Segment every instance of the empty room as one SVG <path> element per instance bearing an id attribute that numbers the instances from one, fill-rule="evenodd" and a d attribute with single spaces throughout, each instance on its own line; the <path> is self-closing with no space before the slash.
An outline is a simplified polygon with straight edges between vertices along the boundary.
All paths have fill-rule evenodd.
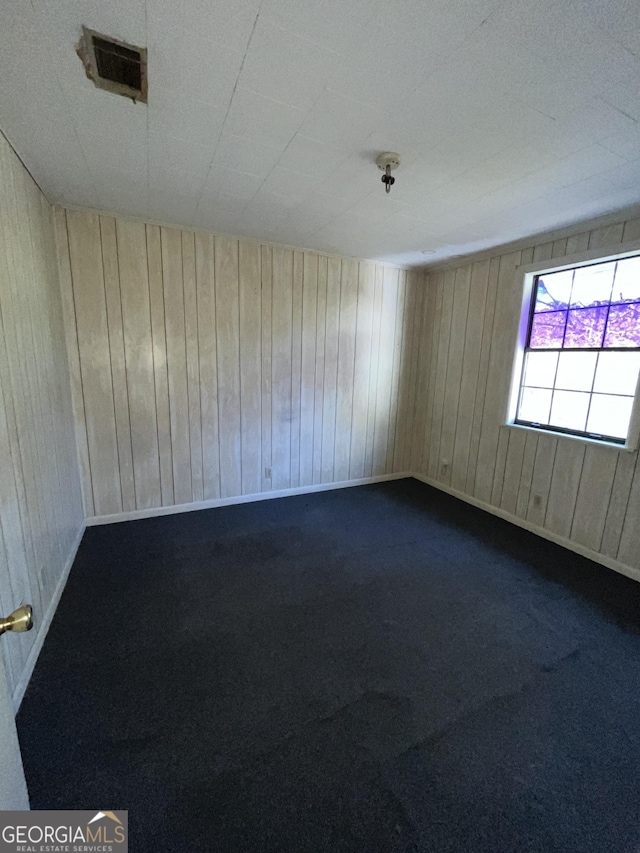
<path id="1" fill-rule="evenodd" d="M 138 853 L 639 853 L 640 839 L 640 5 L 624 0 L 0 0 L 0 851 Z"/>

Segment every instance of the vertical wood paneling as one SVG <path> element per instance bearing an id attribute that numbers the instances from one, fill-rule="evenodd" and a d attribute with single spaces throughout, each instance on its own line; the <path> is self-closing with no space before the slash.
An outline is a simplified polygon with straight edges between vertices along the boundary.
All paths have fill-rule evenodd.
<path id="1" fill-rule="evenodd" d="M 398 396 L 396 410 L 396 429 L 394 441 L 394 454 L 392 462 L 392 469 L 394 473 L 409 471 L 407 459 L 413 420 L 413 399 L 411 387 L 412 377 L 412 359 L 414 324 L 416 309 L 416 284 L 418 276 L 417 272 L 407 272 L 405 280 L 405 302 L 403 322 L 403 338 L 398 386 Z"/>
<path id="2" fill-rule="evenodd" d="M 293 256 L 292 312 L 291 329 L 291 441 L 290 450 L 291 458 L 290 469 L 291 475 L 290 486 L 295 487 L 300 486 L 300 463 L 301 395 L 302 323 L 303 297 L 303 253 L 295 251 Z"/>
<path id="3" fill-rule="evenodd" d="M 316 327 L 316 350 L 315 373 L 314 408 L 313 453 L 313 485 L 319 484 L 322 480 L 322 448 L 323 426 L 323 412 L 326 354 L 326 322 L 327 300 L 327 284 L 328 266 L 326 257 L 318 257 Z"/>
<path id="4" fill-rule="evenodd" d="M 292 344 L 293 270 L 293 252 L 289 250 L 273 247 L 272 311 L 272 489 L 290 488 L 291 482 L 291 423 L 292 419 L 291 398 L 292 368 L 291 364 Z"/>
<path id="5" fill-rule="evenodd" d="M 351 424 L 353 412 L 353 391 L 355 356 L 355 339 L 358 292 L 358 262 L 345 259 L 342 263 L 341 288 L 339 312 L 340 317 L 339 329 L 336 405 L 335 445 L 334 450 L 334 477 L 337 482 L 349 479 L 351 436 Z"/>
<path id="6" fill-rule="evenodd" d="M 45 437 L 48 426 L 47 412 L 52 411 L 53 401 L 50 391 L 51 375 L 46 353 L 51 352 L 52 342 L 48 333 L 46 307 L 49 303 L 48 294 L 44 285 L 46 280 L 42 269 L 38 269 L 37 258 L 38 250 L 34 237 L 40 230 L 37 211 L 33 204 L 37 190 L 23 169 L 13 174 L 15 204 L 20 206 L 20 215 L 13 224 L 14 230 L 13 235 L 23 263 L 13 268 L 19 287 L 16 303 L 18 311 L 14 318 L 17 322 L 22 322 L 26 333 L 23 345 L 27 353 L 26 372 L 28 379 L 28 389 L 35 432 L 33 442 L 35 466 L 33 470 L 39 490 L 36 500 L 40 519 L 46 536 L 53 543 L 55 557 L 60 558 L 60 545 L 55 533 L 60 524 L 59 505 L 56 501 L 48 512 L 46 505 L 45 483 L 49 483 L 59 491 L 60 485 L 55 448 L 55 429 L 51 430 L 48 442 Z M 40 570 L 40 578 L 43 594 L 47 599 L 53 592 L 49 575 L 44 564 Z M 30 282 L 37 282 L 36 287 Z"/>
<path id="7" fill-rule="evenodd" d="M 638 454 L 619 453 L 606 517 L 601 546 L 601 553 L 613 558 L 617 557 L 623 527 L 631 490 L 636 472 Z"/>
<path id="8" fill-rule="evenodd" d="M 439 328 L 435 321 L 436 315 L 436 287 L 430 276 L 424 275 L 422 283 L 422 308 L 420 316 L 421 326 L 416 332 L 417 344 L 415 350 L 415 355 L 417 363 L 415 386 L 416 400 L 414 410 L 411 461 L 411 470 L 419 472 L 426 472 L 428 461 L 426 457 L 428 449 L 428 441 L 425 434 L 428 410 L 429 384 L 431 378 L 432 346 L 435 329 Z"/>
<path id="9" fill-rule="evenodd" d="M 453 312 L 453 306 L 455 271 L 449 271 L 439 278 L 438 288 L 439 314 L 442 319 L 438 329 L 437 342 L 434 337 L 434 349 L 431 366 L 431 373 L 429 384 L 430 395 L 433 386 L 433 394 L 429 414 L 430 435 L 429 448 L 429 460 L 427 469 L 429 476 L 436 478 L 442 473 L 441 467 L 440 444 L 442 433 L 442 428 L 446 387 L 446 377 Z"/>
<path id="10" fill-rule="evenodd" d="M 185 325 L 186 350 L 189 435 L 189 441 L 191 460 L 192 500 L 199 501 L 203 499 L 204 486 L 203 480 L 202 433 L 201 397 L 201 386 L 199 356 L 199 331 L 196 274 L 195 247 L 194 234 L 182 232 L 182 255 Z"/>
<path id="11" fill-rule="evenodd" d="M 491 351 L 493 320 L 497 295 L 497 287 L 499 268 L 499 258 L 492 258 L 489 263 L 486 301 L 483 316 L 483 325 L 477 388 L 475 396 L 470 445 L 469 461 L 467 469 L 467 482 L 466 491 L 470 494 L 475 494 L 478 459 L 486 390 L 489 372 L 489 360 Z"/>
<path id="12" fill-rule="evenodd" d="M 375 418 L 372 474 L 376 476 L 386 473 L 388 456 L 388 444 L 390 431 L 392 396 L 393 368 L 396 328 L 396 317 L 398 298 L 398 270 L 385 267 L 382 271 L 382 295 L 380 319 L 380 329 L 377 366 L 377 382 L 375 404 Z"/>
<path id="13" fill-rule="evenodd" d="M 238 256 L 239 249 L 238 241 L 229 238 L 215 237 L 216 322 L 220 466 L 221 498 L 241 494 L 242 489 L 241 476 L 242 458 L 240 396 L 239 300 L 238 283 L 239 279 Z"/>
<path id="14" fill-rule="evenodd" d="M 629 497 L 617 555 L 617 559 L 629 566 L 638 567 L 640 548 L 640 525 L 637 521 L 640 517 L 640 476 L 638 476 L 638 465 L 636 465 L 636 471 Z"/>
<path id="15" fill-rule="evenodd" d="M 518 265 L 576 254 L 587 249 L 614 246 L 622 241 L 640 239 L 640 220 L 635 219 L 580 232 L 557 240 L 540 242 L 519 252 L 499 253 L 473 263 L 468 308 L 445 285 L 462 280 L 469 268 L 469 260 L 457 267 L 431 271 L 426 275 L 425 298 L 432 302 L 433 319 L 424 316 L 421 325 L 411 468 L 447 484 L 447 475 L 441 473 L 441 460 L 448 458 L 450 429 L 456 423 L 451 486 L 458 491 L 501 508 L 505 512 L 636 569 L 640 568 L 640 496 L 638 454 L 587 444 L 571 438 L 515 429 L 504 425 L 515 338 L 519 322 L 521 295 L 515 272 Z M 463 324 L 465 329 L 461 371 L 457 344 Z M 428 370 L 426 401 L 420 399 L 420 380 Z"/>
<path id="16" fill-rule="evenodd" d="M 623 238 L 622 237 L 623 242 L 628 242 L 640 240 L 640 218 L 636 218 L 625 221 L 624 225 Z"/>
<path id="17" fill-rule="evenodd" d="M 133 464 L 132 437 L 128 394 L 127 371 L 125 356 L 120 282 L 118 264 L 118 246 L 116 234 L 116 223 L 114 219 L 101 216 L 99 224 L 101 241 L 110 356 L 117 444 L 123 511 L 129 511 L 136 508 L 136 494 Z"/>
<path id="18" fill-rule="evenodd" d="M 59 208 L 54 210 L 55 237 L 60 289 L 61 293 L 66 347 L 72 393 L 73 418 L 75 425 L 77 452 L 80 470 L 83 504 L 87 516 L 95 515 L 89 458 L 86 418 L 80 366 L 78 341 L 69 251 L 66 212 Z"/>
<path id="19" fill-rule="evenodd" d="M 522 470 L 521 468 L 515 514 L 521 518 L 526 518 L 530 500 L 533 477 L 533 473 L 537 451 L 538 437 L 535 433 L 526 433 L 525 445 L 523 453 Z"/>
<path id="20" fill-rule="evenodd" d="M 262 363 L 262 407 L 261 411 L 262 471 L 262 491 L 270 491 L 272 487 L 272 478 L 271 474 L 272 464 L 272 248 L 268 246 L 261 246 L 261 298 L 262 314 L 261 318 L 262 328 L 261 341 Z"/>
<path id="21" fill-rule="evenodd" d="M 318 288 L 318 256 L 304 252 L 303 267 L 302 330 L 301 351 L 300 418 L 300 446 L 299 451 L 300 485 L 307 486 L 313 484 L 314 442 L 316 386 L 317 334 Z"/>
<path id="22" fill-rule="evenodd" d="M 21 471 L 20 461 L 12 457 L 10 438 L 5 413 L 12 404 L 7 391 L 6 398 L 3 386 L 7 379 L 3 376 L 0 381 L 0 457 L 3 467 L 0 477 L 0 570 L 2 573 L 0 583 L 0 599 L 5 613 L 9 613 L 17 604 L 28 601 L 34 603 L 42 613 L 43 592 L 39 583 L 34 583 L 28 569 L 27 558 L 27 546 L 23 532 L 23 520 L 26 516 L 21 516 L 14 471 Z M 25 647 L 8 650 L 6 654 L 7 668 L 12 688 L 15 688 L 26 660 L 26 656 L 30 643 Z M 6 366 L 6 353 L 0 351 L 0 356 Z"/>
<path id="23" fill-rule="evenodd" d="M 570 535 L 573 540 L 595 551 L 600 550 L 619 452 L 611 449 L 588 446 L 585 451 L 584 459 Z"/>
<path id="24" fill-rule="evenodd" d="M 377 265 L 374 269 L 373 296 L 373 306 L 371 352 L 369 371 L 367 423 L 365 450 L 364 475 L 371 476 L 373 469 L 375 434 L 377 412 L 376 408 L 378 381 L 378 372 L 380 357 L 380 345 L 383 279 L 384 269 Z"/>
<path id="25" fill-rule="evenodd" d="M 261 491 L 262 479 L 262 410 L 261 389 L 262 385 L 261 366 L 261 261 L 259 244 L 244 241 L 240 243 L 239 255 L 240 361 L 241 390 L 240 399 L 242 462 L 242 494 L 253 494 Z"/>
<path id="26" fill-rule="evenodd" d="M 85 228 L 84 241 L 76 239 L 79 264 L 88 269 L 95 258 L 106 257 L 88 288 L 108 288 L 107 348 L 93 356 L 105 360 L 113 386 L 100 402 L 115 410 L 110 419 L 122 448 L 130 448 L 117 473 L 127 508 L 169 505 L 366 477 L 404 470 L 410 461 L 415 400 L 409 388 L 420 383 L 413 353 L 419 353 L 423 276 L 381 265 L 268 246 L 253 242 L 106 218 L 102 233 L 94 228 L 90 214 L 77 214 Z M 92 483 L 100 500 L 113 499 L 111 484 Z M 73 289 L 83 289 L 84 279 L 74 280 L 71 270 Z M 76 314 L 69 343 L 74 352 Z M 156 463 L 141 472 L 141 459 Z M 88 458 L 88 482 L 96 469 Z"/>
<path id="27" fill-rule="evenodd" d="M 151 327 L 153 354 L 153 365 L 156 414 L 156 427 L 158 447 L 161 496 L 161 506 L 171 506 L 174 502 L 174 494 L 169 397 L 166 342 L 163 276 L 160 227 L 148 225 L 146 229 Z"/>
<path id="28" fill-rule="evenodd" d="M 483 325 L 478 320 L 483 314 L 486 303 L 489 263 L 483 262 L 471 265 L 468 299 L 467 319 L 465 326 L 464 355 L 460 380 L 459 399 L 465 401 L 474 399 L 478 381 Z M 473 407 L 469 405 L 459 405 L 457 410 L 455 442 L 452 459 L 451 485 L 458 490 L 464 490 L 466 484 L 473 417 Z"/>
<path id="29" fill-rule="evenodd" d="M 407 351 L 405 367 L 403 371 L 403 376 L 407 376 L 406 393 L 406 405 L 401 401 L 401 410 L 405 412 L 407 420 L 405 429 L 404 452 L 401 464 L 401 470 L 409 472 L 413 470 L 412 463 L 418 391 L 418 364 L 420 348 L 421 324 L 424 290 L 424 276 L 421 272 L 409 273 L 408 281 L 410 289 L 410 299 L 407 317 L 407 323 L 410 339 L 410 345 Z"/>
<path id="30" fill-rule="evenodd" d="M 589 234 L 588 249 L 594 249 L 611 245 L 618 244 L 622 241 L 624 230 L 624 222 L 619 222 L 592 230 Z"/>
<path id="31" fill-rule="evenodd" d="M 67 219 L 80 363 L 86 420 L 95 512 L 101 516 L 122 511 L 122 501 L 115 419 L 113 387 L 105 296 L 99 217 L 93 214 L 68 212 Z"/>
<path id="32" fill-rule="evenodd" d="M 467 317 L 470 294 L 471 266 L 466 266 L 455 271 L 452 314 L 448 346 L 447 365 L 445 384 L 445 393 L 443 407 L 443 421 L 440 444 L 440 458 L 446 467 L 445 472 L 441 476 L 443 482 L 450 483 L 455 460 L 454 453 L 458 423 L 459 402 L 466 343 Z"/>
<path id="33" fill-rule="evenodd" d="M 503 426 L 499 426 L 498 431 L 498 444 L 495 459 L 495 463 L 493 477 L 493 484 L 491 492 L 491 503 L 495 506 L 500 506 L 501 502 L 504 485 L 504 478 L 509 446 L 511 431 Z"/>
<path id="34" fill-rule="evenodd" d="M 404 340 L 404 330 L 406 299 L 406 271 L 398 270 L 396 280 L 396 304 L 394 330 L 394 342 L 393 347 L 390 386 L 389 419 L 385 473 L 392 473 L 393 469 L 398 419 L 398 408 L 399 392 L 401 381 L 402 355 Z"/>
<path id="35" fill-rule="evenodd" d="M 126 364 L 128 403 L 135 483 L 136 505 L 138 509 L 153 507 L 161 505 L 160 465 L 159 456 L 155 383 L 149 288 L 148 262 L 146 244 L 146 230 L 143 223 L 118 221 L 117 226 L 118 259 Z"/>
<path id="36" fill-rule="evenodd" d="M 373 322 L 375 287 L 375 265 L 368 263 L 360 263 L 358 273 L 358 289 L 355 352 L 353 387 L 353 410 L 351 423 L 350 478 L 359 478 L 365 476 L 365 463 L 369 409 L 369 391 L 372 356 Z"/>
<path id="37" fill-rule="evenodd" d="M 514 307 L 522 302 L 520 294 L 515 294 L 515 270 L 520 260 L 520 251 L 501 257 L 498 273 L 496 307 L 491 338 L 491 349 L 478 456 L 478 468 L 476 474 L 476 498 L 490 502 L 499 503 L 506 455 L 507 436 L 500 426 L 506 414 L 506 405 L 511 366 L 511 357 L 505 354 L 513 352 L 517 327 L 513 325 Z"/>
<path id="38" fill-rule="evenodd" d="M 198 327 L 201 413 L 202 423 L 202 449 L 203 493 L 206 500 L 220 498 L 220 468 L 218 430 L 218 383 L 216 337 L 216 319 L 214 265 L 214 238 L 210 235 L 196 233 L 195 238 L 197 303 L 198 307 Z"/>
<path id="39" fill-rule="evenodd" d="M 83 522 L 82 490 L 79 471 L 79 457 L 89 462 L 88 439 L 77 449 L 73 421 L 82 414 L 84 403 L 78 339 L 70 336 L 69 351 L 75 355 L 73 381 L 75 397 L 73 405 L 62 309 L 74 328 L 75 312 L 65 214 L 57 212 L 55 235 L 52 211 L 4 138 L 0 135 L 0 605 L 5 613 L 27 600 L 34 605 L 35 629 L 18 643 L 2 643 L 2 653 L 15 702 L 24 687 L 25 667 L 57 586 L 64 573 Z M 91 481 L 87 472 L 84 485 L 90 507 L 92 500 Z M 105 307 L 101 263 L 99 267 L 102 311 Z M 114 440 L 113 403 L 111 399 L 111 423 Z M 102 331 L 106 329 L 106 314 L 102 314 Z M 109 356 L 108 341 L 101 358 Z M 58 253 L 60 260 L 60 279 L 58 275 Z M 93 365 L 85 365 L 89 374 Z"/>
<path id="40" fill-rule="evenodd" d="M 500 506 L 511 514 L 515 514 L 517 505 L 527 437 L 524 432 L 508 431 L 508 441 L 503 483 L 500 499 Z"/>
<path id="41" fill-rule="evenodd" d="M 181 233 L 177 230 L 163 227 L 161 231 L 162 260 L 167 362 L 174 498 L 176 505 L 192 501 L 191 454 L 189 432 L 189 408 L 187 380 L 182 251 Z"/>
<path id="42" fill-rule="evenodd" d="M 598 447 L 586 453 L 578 441 L 508 429 L 503 422 L 520 299 L 514 271 L 520 263 L 570 254 L 632 238 L 638 228 L 635 220 L 462 265 L 454 270 L 407 274 L 392 268 L 216 237 L 194 235 L 146 225 L 146 241 L 131 237 L 130 259 L 119 255 L 127 226 L 117 225 L 115 269 L 111 225 L 100 230 L 91 214 L 69 214 L 69 228 L 59 225 L 59 265 L 63 282 L 68 247 L 66 310 L 72 363 L 76 352 L 75 415 L 86 426 L 78 432 L 89 499 L 97 498 L 94 513 L 127 502 L 127 460 L 117 465 L 119 433 L 134 427 L 132 376 L 136 388 L 146 375 L 155 400 L 155 418 L 150 396 L 143 410 L 152 416 L 141 429 L 156 433 L 159 500 L 164 504 L 200 499 L 200 476 L 204 498 L 328 482 L 412 468 L 506 511 L 610 556 L 632 553 L 636 537 L 628 514 L 637 496 L 635 454 L 613 452 L 605 460 Z M 128 358 L 131 346 L 151 354 L 146 371 Z M 92 370 L 101 372 L 85 401 L 84 392 Z M 146 282 L 147 306 L 142 293 L 134 293 L 134 280 Z M 97 457 L 96 428 L 108 432 Z M 122 351 L 129 414 L 122 395 Z M 138 506 L 137 452 L 132 457 Z M 594 492 L 602 495 L 605 482 L 608 501 L 594 501 Z M 107 415 L 100 424 L 94 423 L 96 410 Z M 35 246 L 32 268 L 42 252 Z M 121 289 L 119 316 L 116 285 Z"/>

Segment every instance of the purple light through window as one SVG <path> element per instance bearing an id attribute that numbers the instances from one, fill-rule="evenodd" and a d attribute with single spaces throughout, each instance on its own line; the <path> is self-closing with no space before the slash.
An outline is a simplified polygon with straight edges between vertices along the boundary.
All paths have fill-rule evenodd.
<path id="1" fill-rule="evenodd" d="M 536 281 L 533 310 L 525 354 L 515 422 L 537 428 L 623 444 L 628 437 L 629 426 L 640 369 L 640 256 L 614 261 L 606 261 L 540 275 Z"/>
<path id="2" fill-rule="evenodd" d="M 535 313 L 534 315 L 531 329 L 529 346 L 533 348 L 551 348 L 562 347 L 566 322 L 567 312 L 567 311 Z"/>
<path id="3" fill-rule="evenodd" d="M 608 311 L 608 306 L 591 308 L 573 309 L 568 312 L 567 326 L 563 346 L 565 348 L 601 348 L 604 335 Z"/>
<path id="4" fill-rule="evenodd" d="M 604 347 L 640 347 L 640 302 L 622 305 L 612 305 L 609 312 L 609 319 L 607 325 Z"/>
<path id="5" fill-rule="evenodd" d="M 528 346 L 533 349 L 558 348 L 573 349 L 580 348 L 591 349 L 629 347 L 640 347 L 640 256 L 616 261 L 542 275 L 537 279 L 536 300 L 530 330 Z"/>

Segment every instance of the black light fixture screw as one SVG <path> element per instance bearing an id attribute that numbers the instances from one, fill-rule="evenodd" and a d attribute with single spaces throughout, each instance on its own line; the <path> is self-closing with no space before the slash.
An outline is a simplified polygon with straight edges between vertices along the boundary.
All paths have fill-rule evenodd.
<path id="1" fill-rule="evenodd" d="M 386 188 L 386 193 L 389 193 L 392 185 L 395 183 L 395 178 L 391 174 L 391 170 L 390 165 L 386 165 L 385 174 L 381 177 L 381 181 L 385 184 Z"/>

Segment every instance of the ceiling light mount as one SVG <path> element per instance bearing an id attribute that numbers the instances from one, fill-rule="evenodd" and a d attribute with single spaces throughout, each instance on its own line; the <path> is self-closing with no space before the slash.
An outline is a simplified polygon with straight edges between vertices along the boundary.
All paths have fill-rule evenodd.
<path id="1" fill-rule="evenodd" d="M 390 192 L 391 186 L 395 183 L 395 179 L 391 174 L 392 170 L 395 170 L 400 164 L 400 155 L 395 152 L 382 152 L 376 159 L 376 163 L 379 169 L 383 171 L 384 173 L 381 179 L 386 188 L 386 193 Z"/>

